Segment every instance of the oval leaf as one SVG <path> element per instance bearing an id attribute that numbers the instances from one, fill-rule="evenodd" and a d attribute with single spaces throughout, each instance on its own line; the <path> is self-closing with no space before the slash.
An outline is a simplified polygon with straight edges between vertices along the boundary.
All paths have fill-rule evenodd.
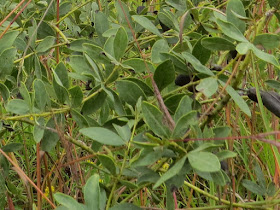
<path id="1" fill-rule="evenodd" d="M 187 52 L 183 52 L 182 55 L 186 60 L 188 62 L 193 66 L 195 70 L 201 73 L 212 76 L 215 74 L 209 69 L 205 66 L 201 64 L 201 62 L 191 54 Z"/>
<path id="2" fill-rule="evenodd" d="M 231 97 L 234 101 L 239 107 L 246 115 L 251 116 L 251 113 L 249 108 L 247 104 L 244 100 L 232 87 L 228 85 L 226 88 L 226 90 Z M 219 81 L 223 87 L 226 84 L 220 80 Z"/>
<path id="3" fill-rule="evenodd" d="M 209 77 L 211 78 L 202 79 L 200 82 L 200 84 L 196 86 L 196 89 L 201 92 L 203 92 L 204 95 L 209 98 L 210 97 L 217 91 L 218 87 L 218 83 L 216 78 L 215 78 Z"/>
<path id="4" fill-rule="evenodd" d="M 116 60 L 118 60 L 119 61 L 123 56 L 125 52 L 128 42 L 128 37 L 126 31 L 123 27 L 120 27 L 117 32 L 114 39 L 114 53 Z"/>
<path id="5" fill-rule="evenodd" d="M 221 169 L 220 162 L 217 156 L 209 152 L 200 151 L 198 152 L 190 152 L 188 156 L 189 161 L 190 163 L 193 168 L 202 172 L 216 172 L 220 170 Z"/>
<path id="6" fill-rule="evenodd" d="M 111 131 L 108 129 L 97 127 L 88 127 L 90 128 L 86 128 L 80 129 L 80 133 L 90 138 L 91 139 L 103 144 L 116 146 L 120 146 L 125 144 L 125 141 L 115 133 Z"/>
<path id="7" fill-rule="evenodd" d="M 242 1 L 238 0 L 229 0 L 227 4 L 226 12 L 227 20 L 228 21 L 233 24 L 243 33 L 244 33 L 246 29 L 246 25 L 244 21 L 237 17 L 236 14 L 243 17 L 246 17 L 246 15 L 244 7 Z"/>
<path id="8" fill-rule="evenodd" d="M 279 46 L 280 42 L 280 37 L 278 35 L 274 34 L 260 34 L 256 36 L 253 43 L 256 45 L 261 45 L 267 50 L 271 49 L 276 48 Z"/>
<path id="9" fill-rule="evenodd" d="M 231 38 L 241 42 L 248 42 L 248 41 L 236 26 L 229 22 L 224 21 L 220 19 L 217 19 L 216 22 L 221 29 L 224 34 Z"/>
<path id="10" fill-rule="evenodd" d="M 147 18 L 143 16 L 137 15 L 133 15 L 132 17 L 136 22 L 149 31 L 161 37 L 162 36 L 161 34 L 155 25 Z"/>
<path id="11" fill-rule="evenodd" d="M 175 71 L 174 66 L 171 60 L 167 60 L 159 65 L 156 69 L 154 75 L 154 79 L 160 91 L 162 90 L 170 84 L 174 82 L 175 78 Z"/>
<path id="12" fill-rule="evenodd" d="M 218 37 L 207 37 L 202 39 L 201 43 L 203 46 L 204 47 L 210 50 L 215 51 L 215 50 L 220 51 L 233 50 L 235 49 L 235 45 L 231 42 L 226 39 Z"/>
<path id="13" fill-rule="evenodd" d="M 84 210 L 86 209 L 84 205 L 77 202 L 75 199 L 68 195 L 58 192 L 54 194 L 54 197 L 57 202 L 69 209 L 76 210 Z"/>
<path id="14" fill-rule="evenodd" d="M 141 88 L 136 84 L 134 82 L 125 80 L 121 80 L 116 82 L 116 87 L 122 101 L 126 102 L 131 105 L 134 106 L 136 105 L 137 101 L 141 96 L 145 99 L 146 98 L 145 94 Z"/>
<path id="15" fill-rule="evenodd" d="M 100 178 L 98 174 L 94 174 L 88 179 L 84 187 L 83 188 L 84 197 L 85 201 L 85 205 L 86 205 L 88 210 L 97 210 L 99 209 L 100 193 L 99 180 Z"/>
<path id="16" fill-rule="evenodd" d="M 157 181 L 153 187 L 153 189 L 157 188 L 159 186 L 164 182 L 178 174 L 179 172 L 182 168 L 186 160 L 187 156 L 185 154 L 185 156 L 175 163 L 166 173 L 162 175 L 160 179 Z"/>
<path id="17" fill-rule="evenodd" d="M 170 131 L 163 123 L 163 115 L 161 111 L 158 108 L 151 104 L 147 102 L 143 102 L 142 105 L 142 110 L 144 117 L 145 120 L 147 124 L 156 135 L 167 138 L 170 136 Z"/>
<path id="18" fill-rule="evenodd" d="M 14 99 L 10 101 L 9 101 L 6 107 L 7 111 L 10 112 L 20 115 L 27 114 L 29 111 L 29 106 L 24 100 L 18 99 Z"/>

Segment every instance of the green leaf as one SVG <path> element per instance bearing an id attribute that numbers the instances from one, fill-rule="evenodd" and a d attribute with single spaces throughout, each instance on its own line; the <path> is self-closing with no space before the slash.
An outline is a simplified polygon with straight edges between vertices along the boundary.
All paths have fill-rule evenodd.
<path id="1" fill-rule="evenodd" d="M 161 137 L 168 138 L 170 135 L 170 131 L 163 123 L 164 118 L 162 113 L 158 108 L 151 104 L 147 102 L 143 102 L 142 105 L 142 110 L 144 117 L 145 121 L 147 124 L 155 134 Z"/>
<path id="2" fill-rule="evenodd" d="M 103 46 L 104 42 L 105 44 L 106 38 L 102 36 L 103 33 L 109 29 L 109 25 L 108 16 L 102 12 L 97 10 L 98 11 L 94 12 L 95 22 L 94 26 L 100 42 Z"/>
<path id="3" fill-rule="evenodd" d="M 58 101 L 63 104 L 64 102 L 69 100 L 69 94 L 67 90 L 69 87 L 68 71 L 67 70 L 65 66 L 61 61 L 56 67 L 54 71 L 53 72 L 53 85 Z"/>
<path id="4" fill-rule="evenodd" d="M 137 180 L 137 184 L 148 183 L 156 183 L 156 181 L 160 178 L 159 174 L 153 171 L 148 171 L 150 172 L 145 173 L 138 178 Z"/>
<path id="5" fill-rule="evenodd" d="M 169 97 L 165 99 L 164 98 L 164 102 L 166 106 L 172 115 L 173 114 L 174 114 L 181 100 L 185 95 L 186 94 L 181 94 L 183 93 L 179 94 L 172 95 Z"/>
<path id="6" fill-rule="evenodd" d="M 84 49 L 86 54 L 94 61 L 100 62 L 104 64 L 106 64 L 110 63 L 110 59 L 105 55 L 104 50 L 100 47 L 96 45 L 92 44 L 84 43 L 86 44 L 83 44 Z"/>
<path id="7" fill-rule="evenodd" d="M 226 90 L 231 97 L 234 101 L 244 113 L 250 117 L 251 115 L 250 109 L 249 108 L 247 104 L 244 100 L 232 87 L 228 85 L 226 88 Z M 225 86 L 225 83 L 220 80 L 219 81 L 222 86 Z"/>
<path id="8" fill-rule="evenodd" d="M 214 143 L 208 142 L 204 142 L 206 143 L 201 143 L 198 147 L 191 151 L 194 152 L 198 152 L 213 148 L 219 147 L 222 145 L 218 145 Z M 204 133 L 205 135 L 205 130 Z"/>
<path id="9" fill-rule="evenodd" d="M 162 90 L 170 84 L 174 82 L 175 78 L 175 71 L 174 66 L 171 60 L 167 60 L 160 64 L 156 69 L 154 75 L 154 79 L 160 91 Z"/>
<path id="10" fill-rule="evenodd" d="M 279 82 L 275 80 L 267 80 L 265 81 L 266 85 L 267 85 L 272 88 L 278 90 L 280 90 L 280 82 Z"/>
<path id="11" fill-rule="evenodd" d="M 249 180 L 245 179 L 242 182 L 242 184 L 245 188 L 254 193 L 261 196 L 265 195 L 266 191 L 267 190 L 263 188 L 257 184 Z"/>
<path id="12" fill-rule="evenodd" d="M 155 189 L 162 184 L 162 183 L 166 181 L 174 176 L 179 173 L 179 172 L 182 168 L 183 167 L 187 157 L 187 155 L 185 155 L 185 156 L 176 162 L 166 173 L 162 175 L 160 179 L 157 181 L 153 187 L 153 189 Z"/>
<path id="13" fill-rule="evenodd" d="M 124 125 L 125 126 L 121 126 L 114 124 L 113 125 L 113 126 L 119 135 L 123 140 L 127 142 L 129 141 L 131 136 L 131 132 L 129 127 L 128 124 Z"/>
<path id="14" fill-rule="evenodd" d="M 147 18 L 143 16 L 137 15 L 133 15 L 132 17 L 136 22 L 149 31 L 161 37 L 163 36 L 161 34 L 155 25 Z"/>
<path id="15" fill-rule="evenodd" d="M 210 50 L 215 51 L 220 51 L 233 50 L 235 49 L 235 45 L 231 42 L 226 39 L 218 37 L 205 37 L 207 38 L 203 38 L 201 41 L 202 46 Z"/>
<path id="16" fill-rule="evenodd" d="M 53 71 L 53 87 L 58 100 L 61 104 L 64 104 L 65 101 L 69 99 L 69 94 L 67 90 L 63 85 L 60 79 L 56 73 L 57 72 Z"/>
<path id="17" fill-rule="evenodd" d="M 0 82 L 0 92 L 1 96 L 6 103 L 7 101 L 8 100 L 10 96 L 10 92 L 6 85 Z"/>
<path id="18" fill-rule="evenodd" d="M 153 149 L 146 149 L 142 150 L 140 155 L 138 159 L 132 163 L 132 167 L 146 166 L 150 165 L 154 163 L 162 157 L 163 153 L 163 152 L 162 148 L 157 148 Z"/>
<path id="19" fill-rule="evenodd" d="M 67 89 L 69 88 L 69 84 L 68 73 L 67 69 L 63 63 L 61 62 L 56 66 L 55 71 L 55 72 L 58 77 L 60 81 L 57 81 L 59 85 L 60 85 L 66 88 Z"/>
<path id="20" fill-rule="evenodd" d="M 160 54 L 163 53 L 168 53 L 169 51 L 169 46 L 166 40 L 164 39 L 160 39 L 156 41 L 153 46 L 151 51 L 152 53 L 151 58 L 152 62 L 158 64 L 156 63 L 160 63 L 165 60 L 166 60 L 164 56 Z"/>
<path id="21" fill-rule="evenodd" d="M 33 133 L 34 141 L 37 143 L 39 143 L 43 137 L 44 133 L 45 122 L 43 117 L 41 117 L 37 119 L 36 122 L 35 126 L 33 128 Z"/>
<path id="22" fill-rule="evenodd" d="M 16 39 L 19 33 L 19 31 L 11 31 L 4 34 L 4 35 L 0 40 L 0 56 L 4 51 L 5 50 L 12 47 L 14 42 Z"/>
<path id="23" fill-rule="evenodd" d="M 236 153 L 228 150 L 224 150 L 222 151 L 217 153 L 216 155 L 219 159 L 219 161 L 222 161 L 226 159 L 236 157 L 237 155 Z"/>
<path id="24" fill-rule="evenodd" d="M 82 52 L 84 51 L 83 46 L 84 43 L 95 44 L 97 44 L 92 41 L 92 40 L 85 38 L 80 38 L 82 39 L 78 39 L 71 42 L 69 48 L 70 49 L 76 52 Z"/>
<path id="25" fill-rule="evenodd" d="M 80 87 L 81 86 L 75 86 L 71 88 L 70 87 L 69 92 L 71 96 L 71 107 L 79 107 L 82 103 L 83 97 L 83 93 Z"/>
<path id="26" fill-rule="evenodd" d="M 162 55 L 163 60 L 167 60 L 170 59 L 173 63 L 176 68 L 176 70 L 179 69 L 183 71 L 187 70 L 186 69 L 186 64 L 184 60 L 181 56 L 179 58 L 178 54 L 176 55 L 175 55 L 171 53 L 165 52 L 161 52 L 161 57 Z"/>
<path id="27" fill-rule="evenodd" d="M 133 69 L 136 73 L 140 73 L 147 72 L 147 70 L 143 59 L 137 58 L 132 58 L 127 60 L 126 60 L 122 63 L 125 65 L 127 65 L 133 68 Z M 146 62 L 148 66 L 148 68 L 150 72 L 154 72 L 155 71 L 153 65 L 148 61 L 146 61 Z"/>
<path id="28" fill-rule="evenodd" d="M 103 167 L 105 167 L 112 175 L 116 175 L 117 174 L 117 170 L 116 165 L 113 158 L 107 155 L 100 154 L 99 156 L 98 154 L 98 158 L 101 163 L 102 163 Z"/>
<path id="29" fill-rule="evenodd" d="M 193 168 L 202 172 L 216 172 L 220 170 L 221 168 L 219 160 L 216 155 L 213 154 L 209 152 L 200 151 L 198 152 L 191 152 L 188 154 L 188 158 L 190 163 Z"/>
<path id="30" fill-rule="evenodd" d="M 86 101 L 83 105 L 82 109 L 82 113 L 85 115 L 89 115 L 93 113 L 99 109 L 101 108 L 105 101 L 107 97 L 107 94 L 103 91 L 102 91 L 98 93 L 93 97 Z M 95 91 L 96 90 L 92 90 L 89 94 L 90 95 L 94 93 Z"/>
<path id="31" fill-rule="evenodd" d="M 172 18 L 165 12 L 159 12 L 157 16 L 161 23 L 162 23 L 170 29 L 179 30 L 178 26 L 177 24 L 177 28 L 173 22 Z"/>
<path id="32" fill-rule="evenodd" d="M 203 46 L 201 42 L 201 37 L 196 43 L 193 48 L 192 53 L 192 55 L 198 59 L 201 63 L 201 64 L 205 65 L 208 61 L 211 55 L 211 51 Z"/>
<path id="33" fill-rule="evenodd" d="M 266 34 L 260 34 L 256 36 L 253 43 L 255 44 L 253 45 L 261 45 L 267 50 L 273 49 L 274 48 L 278 48 L 280 44 L 280 36 L 275 34 L 270 34 L 264 33 Z"/>
<path id="34" fill-rule="evenodd" d="M 214 172 L 210 174 L 212 178 L 215 183 L 221 186 L 225 186 L 226 184 L 230 183 L 230 180 L 226 173 L 223 171 L 221 170 L 217 172 Z"/>
<path id="35" fill-rule="evenodd" d="M 28 90 L 26 86 L 23 82 L 20 82 L 20 85 L 19 90 L 21 95 L 26 102 L 29 106 L 31 109 L 31 98 Z"/>
<path id="36" fill-rule="evenodd" d="M 107 96 L 112 95 L 113 97 L 114 98 L 108 97 L 109 98 L 109 102 L 112 102 L 113 103 L 113 107 L 116 112 L 119 116 L 125 115 L 125 111 L 122 103 L 120 99 L 118 94 L 114 91 L 112 89 L 108 89 L 104 88 L 104 91 L 109 95 Z"/>
<path id="37" fill-rule="evenodd" d="M 183 97 L 180 102 L 176 110 L 174 117 L 176 124 L 180 118 L 187 113 L 190 113 L 188 112 L 192 111 L 192 105 L 193 101 L 190 97 L 186 95 L 186 96 Z"/>
<path id="38" fill-rule="evenodd" d="M 109 54 L 110 55 L 117 61 L 116 57 L 115 59 L 115 55 L 114 51 L 116 50 L 117 51 L 117 49 L 115 49 L 114 43 L 115 38 L 116 37 L 112 36 L 108 38 L 105 43 L 103 48 L 105 53 L 106 53 L 107 56 Z"/>
<path id="39" fill-rule="evenodd" d="M 41 143 L 41 147 L 43 151 L 45 151 L 50 152 L 56 145 L 59 139 L 59 135 L 55 132 L 49 129 L 45 129 L 43 139 L 42 137 Z M 54 129 L 56 129 L 56 126 L 54 121 L 52 118 L 47 122 L 46 127 Z M 59 125 L 59 122 L 58 123 Z"/>
<path id="40" fill-rule="evenodd" d="M 272 64 L 278 68 L 280 68 L 278 60 L 275 58 L 276 57 L 272 55 L 262 51 L 254 46 L 255 45 L 251 44 L 250 47 L 254 54 L 260 59 L 264 61 Z"/>
<path id="41" fill-rule="evenodd" d="M 266 184 L 266 180 L 263 173 L 261 168 L 259 164 L 256 162 L 254 164 L 254 170 L 256 174 L 257 180 L 257 181 L 262 188 L 265 189 L 267 188 Z"/>
<path id="42" fill-rule="evenodd" d="M 80 129 L 80 133 L 81 133 L 89 138 L 98 142 L 102 144 L 117 146 L 125 145 L 125 141 L 119 136 L 115 133 L 105 128 L 95 127 L 88 127 L 90 128 L 86 128 Z"/>
<path id="43" fill-rule="evenodd" d="M 42 69 L 43 69 L 45 68 L 41 68 L 41 63 L 40 63 L 38 55 L 35 55 L 34 58 L 34 68 L 35 74 L 38 79 L 42 79 Z"/>
<path id="44" fill-rule="evenodd" d="M 71 115 L 73 119 L 77 124 L 80 128 L 87 127 L 89 127 L 89 123 L 87 122 L 86 118 L 77 111 L 73 109 L 71 111 Z"/>
<path id="45" fill-rule="evenodd" d="M 182 0 L 166 0 L 166 3 L 169 5 L 173 7 L 179 11 L 185 11 L 187 9 L 187 5 L 186 1 Z"/>
<path id="46" fill-rule="evenodd" d="M 145 94 L 141 88 L 138 85 L 131 81 L 123 80 L 121 80 L 116 82 L 116 87 L 119 94 L 121 100 L 133 106 L 135 106 L 139 98 L 141 97 L 144 99 L 146 98 Z"/>
<path id="47" fill-rule="evenodd" d="M 116 60 L 118 60 L 119 61 L 123 56 L 126 50 L 128 43 L 128 37 L 126 31 L 123 27 L 120 27 L 117 32 L 114 39 L 114 53 Z"/>
<path id="48" fill-rule="evenodd" d="M 239 16 L 246 17 L 246 15 L 244 7 L 242 1 L 238 0 L 229 0 L 227 4 L 226 13 L 228 23 L 229 22 L 233 24 L 243 33 L 244 33 L 246 29 L 246 25 L 244 21 L 240 20 L 235 14 L 235 13 L 239 15 Z"/>
<path id="49" fill-rule="evenodd" d="M 44 111 L 45 107 L 46 106 L 48 97 L 47 96 L 47 92 L 43 81 L 39 79 L 36 79 L 34 82 L 34 90 L 35 94 L 34 99 L 37 106 L 41 111 Z"/>
<path id="50" fill-rule="evenodd" d="M 10 143 L 0 148 L 5 152 L 15 152 L 21 150 L 23 148 L 23 144 L 19 143 Z"/>
<path id="51" fill-rule="evenodd" d="M 30 108 L 26 101 L 18 99 L 14 99 L 10 101 L 9 101 L 6 107 L 7 112 L 10 112 L 15 114 L 22 115 L 27 114 L 30 110 Z"/>
<path id="52" fill-rule="evenodd" d="M 14 59 L 17 51 L 16 48 L 9 48 L 4 50 L 3 51 L 1 55 L 0 53 L 0 70 L 1 68 L 0 75 L 0 79 L 5 79 L 5 77 L 11 74 L 14 64 Z"/>
<path id="53" fill-rule="evenodd" d="M 269 5 L 272 9 L 273 6 L 276 10 L 279 10 L 280 4 L 279 5 L 279 0 L 268 0 Z M 274 14 L 277 18 L 279 22 L 280 19 L 280 14 L 277 12 L 274 13 Z"/>
<path id="54" fill-rule="evenodd" d="M 224 34 L 231 38 L 241 42 L 248 42 L 248 41 L 236 26 L 231 23 L 224 21 L 220 19 L 217 19 L 216 22 L 221 29 Z"/>
<path id="55" fill-rule="evenodd" d="M 250 49 L 250 45 L 252 45 L 248 42 L 242 42 L 240 43 L 236 46 L 236 48 L 237 52 L 242 55 L 245 55 L 248 51 Z"/>
<path id="56" fill-rule="evenodd" d="M 52 47 L 55 43 L 56 38 L 51 36 L 47 36 L 49 37 L 44 38 L 42 42 L 40 42 L 36 48 L 36 50 L 38 53 L 42 53 L 45 52 L 51 48 L 52 48 Z"/>
<path id="57" fill-rule="evenodd" d="M 173 132 L 172 134 L 172 138 L 177 139 L 181 139 L 187 131 L 188 130 L 190 125 L 192 125 L 196 124 L 198 119 L 197 117 L 197 113 L 196 111 L 192 111 L 188 113 L 183 115 L 183 116 L 179 118 L 178 122 L 177 122 Z"/>
<path id="58" fill-rule="evenodd" d="M 124 79 L 127 80 L 131 81 L 135 83 L 142 89 L 146 96 L 154 96 L 154 93 L 151 87 L 149 86 L 143 81 L 139 79 L 133 77 L 129 77 Z"/>
<path id="59" fill-rule="evenodd" d="M 85 203 L 87 210 L 99 210 L 100 193 L 99 180 L 100 178 L 98 174 L 94 174 L 89 178 L 83 188 Z"/>
<path id="60" fill-rule="evenodd" d="M 85 56 L 79 55 L 74 55 L 70 57 L 70 60 L 69 64 L 75 72 L 81 75 L 93 75 L 93 70 L 92 72 L 91 68 L 86 59 Z"/>
<path id="61" fill-rule="evenodd" d="M 200 63 L 200 61 L 191 54 L 187 52 L 183 52 L 182 55 L 185 59 L 187 63 L 188 62 L 193 66 L 195 70 L 201 73 L 212 76 L 215 74 L 209 69 L 205 66 Z"/>
<path id="62" fill-rule="evenodd" d="M 73 210 L 86 210 L 87 208 L 86 209 L 85 205 L 78 203 L 75 199 L 68 195 L 58 192 L 54 194 L 54 197 L 56 201 L 60 204 L 64 206 L 70 210 L 70 209 Z"/>
<path id="63" fill-rule="evenodd" d="M 218 88 L 218 83 L 216 78 L 209 77 L 209 78 L 202 79 L 199 84 L 199 85 L 196 86 L 196 88 L 199 92 L 203 92 L 204 95 L 209 98 L 210 97 L 214 94 L 215 94 Z"/>
<path id="64" fill-rule="evenodd" d="M 222 127 L 217 127 L 213 128 L 213 132 L 214 132 L 216 138 L 222 138 L 227 137 L 229 136 L 231 132 L 231 128 L 226 126 L 220 126 Z"/>
<path id="65" fill-rule="evenodd" d="M 131 18 L 130 11 L 126 3 L 121 1 L 120 0 L 121 5 L 120 6 L 119 1 L 115 1 L 115 6 L 117 13 L 117 18 L 120 24 L 121 23 L 123 25 L 127 25 L 127 27 L 129 22 L 130 25 L 134 25 L 134 24 Z M 128 22 L 127 21 L 128 18 Z"/>
<path id="66" fill-rule="evenodd" d="M 129 203 L 124 203 L 120 204 L 117 204 L 109 209 L 110 210 L 142 210 L 141 208 L 133 204 Z"/>

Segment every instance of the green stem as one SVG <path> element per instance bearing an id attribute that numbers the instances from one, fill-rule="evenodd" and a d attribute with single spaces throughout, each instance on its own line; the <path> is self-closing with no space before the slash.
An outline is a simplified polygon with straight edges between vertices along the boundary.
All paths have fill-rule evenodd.
<path id="1" fill-rule="evenodd" d="M 196 191 L 197 192 L 204 195 L 205 196 L 216 201 L 221 202 L 229 206 L 230 205 L 237 207 L 249 209 L 268 209 L 264 207 L 257 207 L 256 205 L 252 205 L 253 203 L 248 204 L 247 202 L 246 204 L 240 203 L 232 203 L 229 201 L 222 199 L 219 198 L 206 192 L 186 181 L 184 181 L 184 184 L 189 187 Z M 268 201 L 267 203 L 269 203 Z M 264 202 L 263 204 L 265 204 Z M 279 201 L 280 203 L 280 200 Z"/>

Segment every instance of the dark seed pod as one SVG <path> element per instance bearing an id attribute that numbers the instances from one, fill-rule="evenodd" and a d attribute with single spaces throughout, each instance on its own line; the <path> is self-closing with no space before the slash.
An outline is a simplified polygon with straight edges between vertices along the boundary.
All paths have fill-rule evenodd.
<path id="1" fill-rule="evenodd" d="M 179 86 L 183 86 L 191 82 L 192 81 L 196 81 L 200 79 L 196 76 L 188 75 L 181 74 L 177 76 L 175 80 L 175 84 Z M 195 86 L 192 86 L 187 89 L 191 92 L 195 92 Z"/>
<path id="2" fill-rule="evenodd" d="M 4 128 L 5 128 L 10 132 L 14 131 L 14 129 L 10 126 L 12 125 L 6 124 L 4 122 L 2 123 Z"/>
<path id="3" fill-rule="evenodd" d="M 191 77 L 189 75 L 185 75 L 181 74 L 180 75 L 179 74 L 175 80 L 175 84 L 179 86 L 183 86 L 187 84 L 191 81 Z"/>
<path id="4" fill-rule="evenodd" d="M 89 90 L 91 90 L 92 89 L 90 85 L 91 85 L 92 81 L 93 80 L 88 80 L 86 84 L 86 88 L 84 89 Z"/>
<path id="5" fill-rule="evenodd" d="M 262 100 L 263 104 L 267 109 L 278 117 L 280 118 L 280 96 L 278 93 L 271 91 L 260 91 L 260 93 Z M 258 102 L 256 93 L 256 89 L 254 88 L 250 88 L 247 94 L 249 98 L 253 101 Z"/>
<path id="6" fill-rule="evenodd" d="M 234 59 L 237 55 L 238 52 L 235 50 L 231 50 L 229 53 L 232 59 Z"/>
<path id="7" fill-rule="evenodd" d="M 221 168 L 226 172 L 228 172 L 228 165 L 226 160 L 223 160 L 219 163 L 221 164 Z"/>
<path id="8" fill-rule="evenodd" d="M 231 59 L 235 59 L 238 53 L 236 50 L 232 50 L 230 51 L 229 52 L 229 57 L 227 61 L 229 62 Z M 242 62 L 245 58 L 245 55 L 242 55 L 241 60 Z"/>
<path id="9" fill-rule="evenodd" d="M 160 21 L 159 22 L 162 28 L 163 32 L 169 31 L 170 29 L 170 28 Z"/>

